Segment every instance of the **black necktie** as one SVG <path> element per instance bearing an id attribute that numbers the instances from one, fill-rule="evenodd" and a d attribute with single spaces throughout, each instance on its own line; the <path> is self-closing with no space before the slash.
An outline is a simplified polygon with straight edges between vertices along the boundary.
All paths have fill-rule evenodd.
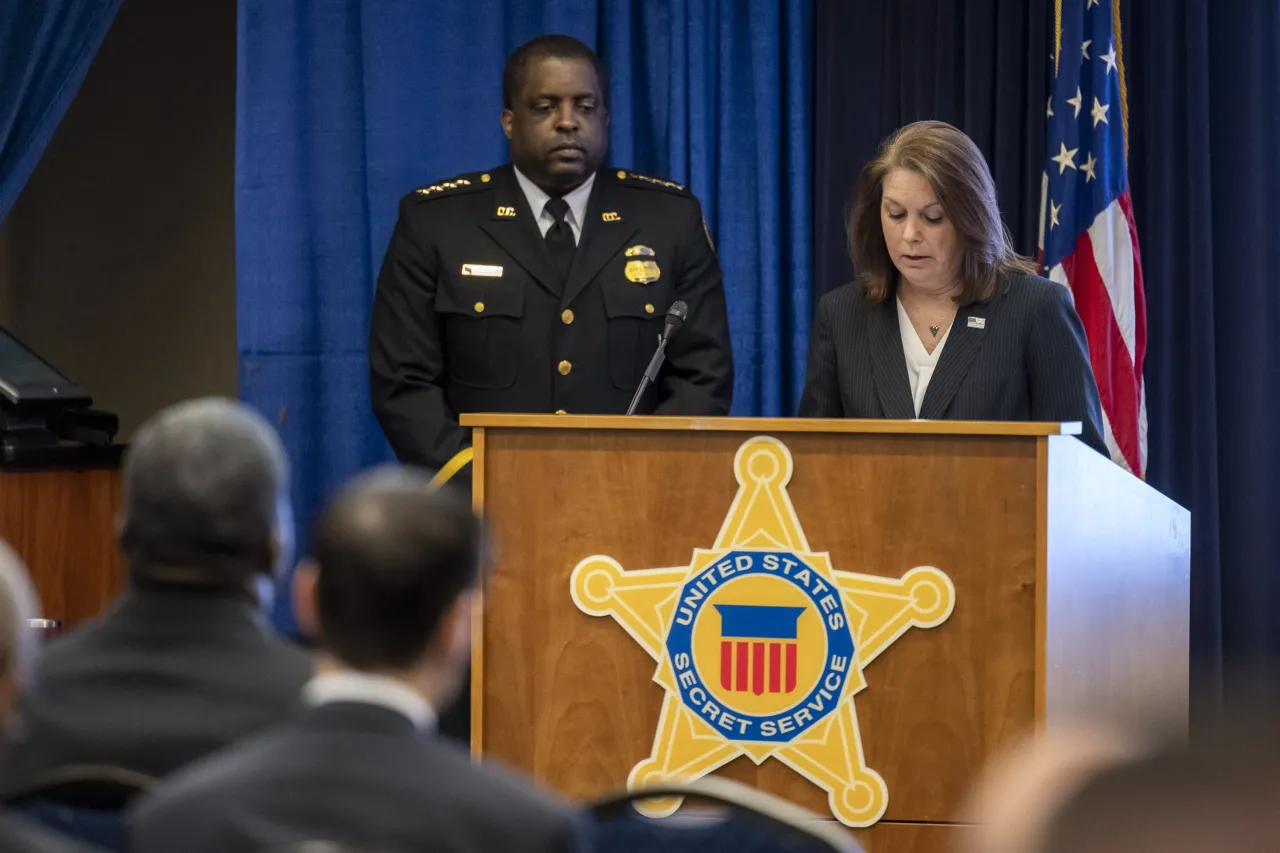
<path id="1" fill-rule="evenodd" d="M 576 243 L 571 228 L 565 219 L 570 207 L 563 198 L 557 197 L 547 200 L 544 210 L 552 215 L 555 221 L 545 234 L 546 244 L 559 273 L 562 282 L 566 280 L 576 249 Z"/>

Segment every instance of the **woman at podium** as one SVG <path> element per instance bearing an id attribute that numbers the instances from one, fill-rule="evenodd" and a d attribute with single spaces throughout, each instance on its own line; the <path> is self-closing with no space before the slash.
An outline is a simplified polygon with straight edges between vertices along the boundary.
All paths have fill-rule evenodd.
<path id="1" fill-rule="evenodd" d="M 1083 441 L 1106 455 L 1099 393 L 1090 365 L 1085 332 L 1067 288 L 1035 275 L 1035 263 L 1016 254 L 1000 217 L 993 180 L 979 148 L 963 133 L 945 122 L 925 121 L 905 126 L 884 142 L 878 155 L 860 174 L 848 223 L 848 240 L 858 279 L 823 296 L 813 322 L 806 383 L 798 413 L 804 417 L 1081 422 Z"/>

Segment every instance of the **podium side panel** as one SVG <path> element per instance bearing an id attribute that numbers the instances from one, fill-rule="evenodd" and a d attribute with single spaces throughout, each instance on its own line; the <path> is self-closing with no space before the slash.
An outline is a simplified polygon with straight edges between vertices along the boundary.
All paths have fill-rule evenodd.
<path id="1" fill-rule="evenodd" d="M 495 540 L 497 569 L 485 595 L 483 718 L 484 754 L 520 769 L 572 797 L 593 797 L 623 786 L 632 767 L 650 755 L 665 691 L 652 680 L 658 664 L 612 618 L 586 616 L 571 601 L 569 576 L 581 559 L 606 554 L 627 570 L 687 566 L 697 548 L 711 548 L 738 489 L 733 470 L 734 453 L 749 436 L 740 433 L 490 429 L 486 435 L 485 512 Z M 909 629 L 864 668 L 867 685 L 854 699 L 866 765 L 884 777 L 890 795 L 883 822 L 949 822 L 985 758 L 1034 721 L 1036 438 L 1029 437 L 776 433 L 790 449 L 796 467 L 788 491 L 812 552 L 828 552 L 835 570 L 896 579 L 917 566 L 936 566 L 954 582 L 957 603 L 949 620 L 934 629 Z M 718 771 L 829 816 L 826 792 L 771 757 L 759 765 L 743 755 Z"/>
<path id="2" fill-rule="evenodd" d="M 1189 712 L 1190 515 L 1187 511 L 1102 456 L 1070 438 L 1047 437 L 1046 567 L 1043 636 L 1044 653 L 1043 714 L 1046 724 L 1083 715 L 1140 727 L 1149 734 L 1161 729 L 1176 737 L 1186 732 Z"/>

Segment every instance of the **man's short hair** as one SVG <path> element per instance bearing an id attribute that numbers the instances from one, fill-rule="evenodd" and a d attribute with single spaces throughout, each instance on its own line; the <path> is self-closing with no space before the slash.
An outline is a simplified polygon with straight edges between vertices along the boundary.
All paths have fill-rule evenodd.
<path id="1" fill-rule="evenodd" d="M 517 47 L 509 56 L 504 67 L 503 80 L 503 108 L 512 110 L 527 81 L 529 68 L 533 63 L 548 59 L 584 60 L 592 64 L 606 108 L 609 101 L 609 75 L 606 67 L 598 55 L 589 47 L 578 39 L 565 35 L 545 35 L 533 39 Z"/>
<path id="2" fill-rule="evenodd" d="M 273 571 L 273 551 L 280 546 L 277 536 L 291 537 L 292 532 L 279 530 L 282 512 L 287 506 L 288 464 L 283 446 L 274 429 L 258 413 L 235 401 L 210 396 L 178 404 L 161 411 L 139 429 L 126 454 L 123 475 L 123 520 L 121 542 L 136 580 L 169 581 L 197 586 L 242 588 L 253 576 Z"/>
<path id="3" fill-rule="evenodd" d="M 480 521 L 458 494 L 432 487 L 427 473 L 415 469 L 382 466 L 352 480 L 325 508 L 314 526 L 310 554 L 318 565 L 317 606 L 321 645 L 345 664 L 359 670 L 405 669 L 421 661 L 449 608 L 463 592 L 477 584 L 482 562 L 482 535 Z"/>

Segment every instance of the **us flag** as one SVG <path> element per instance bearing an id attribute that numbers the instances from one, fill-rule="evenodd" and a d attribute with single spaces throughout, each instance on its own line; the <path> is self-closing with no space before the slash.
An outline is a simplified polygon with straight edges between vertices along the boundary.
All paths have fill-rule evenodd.
<path id="1" fill-rule="evenodd" d="M 1143 368 L 1146 346 L 1146 314 L 1140 254 L 1127 173 L 1127 109 L 1118 0 L 1055 0 L 1056 33 L 1052 93 L 1047 106 L 1048 148 L 1040 212 L 1040 263 L 1043 274 L 1069 287 L 1087 334 L 1092 367 L 1101 395 L 1107 443 L 1113 459 L 1141 478 L 1146 473 L 1147 433 Z"/>

